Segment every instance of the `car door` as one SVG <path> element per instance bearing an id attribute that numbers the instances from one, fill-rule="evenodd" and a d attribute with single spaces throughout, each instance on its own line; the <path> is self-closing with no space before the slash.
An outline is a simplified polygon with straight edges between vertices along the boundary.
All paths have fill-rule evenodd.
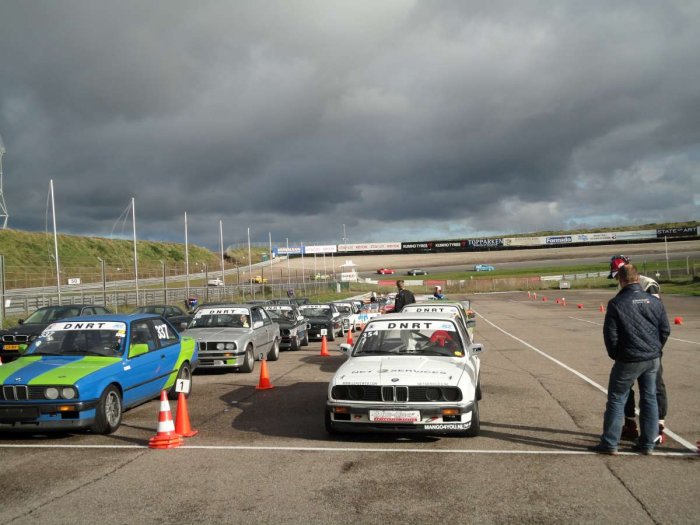
<path id="1" fill-rule="evenodd" d="M 154 327 L 151 319 L 141 319 L 132 322 L 130 326 L 124 368 L 126 380 L 124 386 L 124 403 L 128 406 L 150 399 L 158 393 L 159 387 L 164 382 L 157 379 L 163 376 L 164 358 L 157 340 Z"/>
<path id="2" fill-rule="evenodd" d="M 274 340 L 279 334 L 279 327 L 261 307 L 260 311 L 260 315 L 262 316 L 263 325 L 266 335 L 268 343 L 268 351 L 272 349 L 272 347 Z"/>
<path id="3" fill-rule="evenodd" d="M 265 326 L 263 314 L 265 315 L 264 311 L 258 307 L 253 307 L 251 310 L 251 317 L 253 333 L 253 338 L 257 353 L 256 359 L 261 352 L 266 356 L 270 349 L 272 340 L 269 335 L 269 330 L 270 326 Z"/>

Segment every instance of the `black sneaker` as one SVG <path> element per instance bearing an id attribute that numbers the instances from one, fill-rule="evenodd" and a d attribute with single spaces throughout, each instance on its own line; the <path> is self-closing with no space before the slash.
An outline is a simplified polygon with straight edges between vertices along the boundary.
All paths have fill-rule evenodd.
<path id="1" fill-rule="evenodd" d="M 588 451 L 594 452 L 598 454 L 617 456 L 618 454 L 617 449 L 608 448 L 600 444 L 588 447 Z"/>
<path id="2" fill-rule="evenodd" d="M 642 455 L 653 455 L 653 449 L 651 448 L 644 448 L 639 445 L 640 444 L 635 444 L 632 446 L 632 450 Z"/>

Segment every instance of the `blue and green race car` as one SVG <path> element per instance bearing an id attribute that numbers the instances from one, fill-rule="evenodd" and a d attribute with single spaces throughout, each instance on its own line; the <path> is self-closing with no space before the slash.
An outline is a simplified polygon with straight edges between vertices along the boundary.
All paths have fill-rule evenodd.
<path id="1" fill-rule="evenodd" d="M 62 319 L 49 325 L 19 359 L 0 367 L 0 432 L 15 430 L 31 431 L 88 429 L 96 433 L 107 434 L 115 432 L 121 423 L 124 410 L 159 396 L 162 390 L 167 390 L 171 399 L 176 396 L 176 381 L 183 379 L 189 395 L 193 370 L 197 364 L 198 352 L 194 339 L 182 336 L 163 318 L 150 314 L 115 315 L 111 314 Z"/>

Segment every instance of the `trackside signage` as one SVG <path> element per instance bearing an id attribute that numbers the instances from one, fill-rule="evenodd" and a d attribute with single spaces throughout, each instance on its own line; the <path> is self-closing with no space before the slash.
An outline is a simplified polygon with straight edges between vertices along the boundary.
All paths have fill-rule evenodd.
<path id="1" fill-rule="evenodd" d="M 673 237 L 698 236 L 698 226 L 692 227 L 671 228 L 661 229 L 657 229 L 657 238 L 669 237 Z"/>

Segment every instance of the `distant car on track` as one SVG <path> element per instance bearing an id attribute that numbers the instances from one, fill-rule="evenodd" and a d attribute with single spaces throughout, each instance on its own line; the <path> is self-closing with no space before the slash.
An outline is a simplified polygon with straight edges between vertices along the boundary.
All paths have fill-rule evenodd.
<path id="1" fill-rule="evenodd" d="M 480 355 L 483 351 L 483 345 L 472 342 L 462 322 L 452 314 L 412 312 L 380 316 L 371 320 L 353 346 L 341 343 L 340 347 L 349 359 L 338 369 L 329 384 L 325 412 L 325 424 L 327 432 L 408 432 L 430 434 L 454 433 L 467 436 L 477 436 L 480 430 L 479 401 L 481 397 L 480 370 Z"/>
<path id="2" fill-rule="evenodd" d="M 382 275 L 391 275 L 395 273 L 395 270 L 390 268 L 381 268 L 377 269 L 376 273 Z"/>
<path id="3" fill-rule="evenodd" d="M 253 282 L 257 284 L 263 284 L 268 283 L 268 279 L 263 277 L 259 275 L 257 275 L 253 278 Z"/>
<path id="4" fill-rule="evenodd" d="M 419 275 L 428 275 L 428 273 L 426 270 L 420 269 L 411 269 L 407 271 L 406 275 L 410 275 L 414 276 Z"/>
<path id="5" fill-rule="evenodd" d="M 210 279 L 207 281 L 207 285 L 210 286 L 224 286 L 224 282 L 222 279 L 218 278 L 213 278 L 215 279 Z"/>
<path id="6" fill-rule="evenodd" d="M 0 431 L 11 430 L 31 431 L 89 429 L 98 434 L 108 434 L 117 430 L 121 423 L 124 410 L 157 397 L 163 389 L 172 400 L 178 395 L 175 389 L 177 379 L 185 379 L 191 389 L 191 373 L 197 362 L 198 354 L 194 339 L 179 335 L 168 322 L 159 316 L 142 314 L 118 315 L 113 314 L 66 318 L 51 323 L 30 346 L 22 357 L 0 368 Z"/>
<path id="7" fill-rule="evenodd" d="M 483 271 L 494 271 L 495 269 L 496 268 L 492 265 L 484 264 L 478 264 L 474 265 L 474 271 L 480 272 Z"/>

